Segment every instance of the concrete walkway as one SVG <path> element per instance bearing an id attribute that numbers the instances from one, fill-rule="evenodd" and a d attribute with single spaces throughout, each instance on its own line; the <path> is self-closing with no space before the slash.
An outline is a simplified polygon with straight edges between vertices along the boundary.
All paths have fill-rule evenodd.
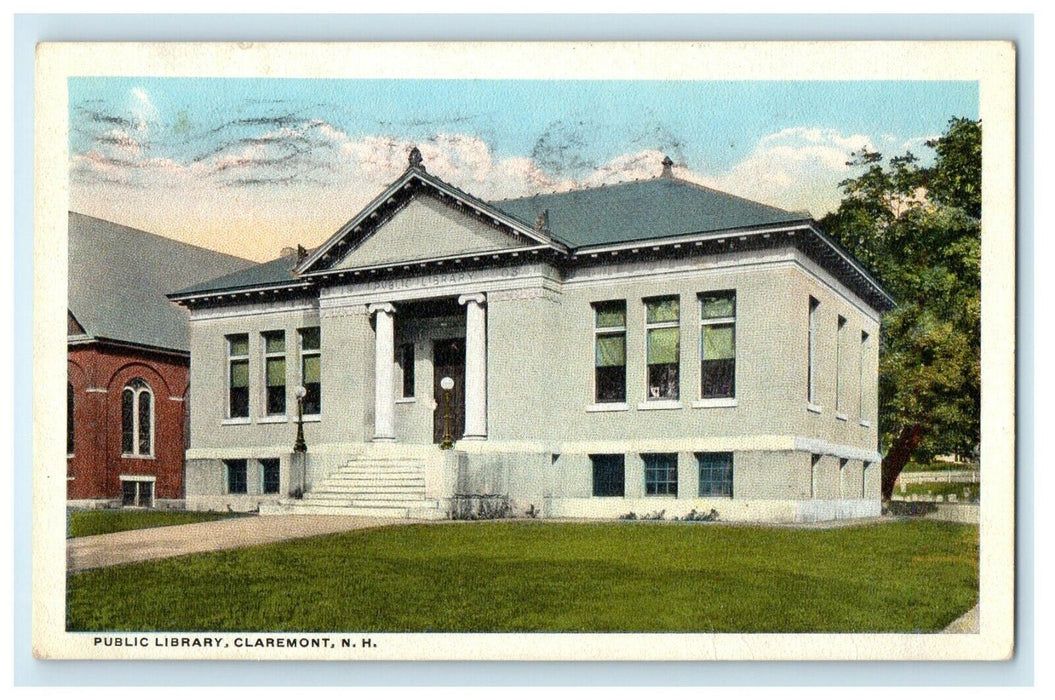
<path id="1" fill-rule="evenodd" d="M 67 541 L 67 572 L 72 573 L 85 570 L 196 553 L 238 548 L 273 542 L 396 524 L 410 524 L 415 520 L 338 516 L 289 515 L 288 516 L 240 517 L 209 522 L 126 531 L 71 539 Z"/>
<path id="2" fill-rule="evenodd" d="M 976 634 L 980 632 L 979 619 L 979 605 L 975 607 L 951 623 L 943 632 L 957 634 Z"/>

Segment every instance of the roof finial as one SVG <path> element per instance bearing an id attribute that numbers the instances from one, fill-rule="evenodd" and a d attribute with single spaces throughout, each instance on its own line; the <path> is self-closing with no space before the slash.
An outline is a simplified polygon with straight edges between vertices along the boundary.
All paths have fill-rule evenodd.
<path id="1" fill-rule="evenodd" d="M 661 177 L 666 178 L 673 178 L 672 166 L 674 164 L 672 160 L 669 156 L 665 155 L 662 161 L 663 169 L 662 170 Z"/>
<path id="2" fill-rule="evenodd" d="M 544 209 L 536 218 L 535 225 L 536 230 L 542 232 L 547 232 L 549 228 L 549 224 L 548 209 Z"/>
<path id="3" fill-rule="evenodd" d="M 423 159 L 420 151 L 415 145 L 410 151 L 408 157 L 408 162 L 410 167 L 416 168 L 424 170 L 424 166 L 422 165 Z"/>

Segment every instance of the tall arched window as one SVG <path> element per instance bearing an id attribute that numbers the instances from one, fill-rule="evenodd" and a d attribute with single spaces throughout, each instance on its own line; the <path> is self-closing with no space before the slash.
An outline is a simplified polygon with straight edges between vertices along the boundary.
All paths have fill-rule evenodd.
<path id="1" fill-rule="evenodd" d="M 68 382 L 67 389 L 67 454 L 70 455 L 74 454 L 75 433 L 74 420 L 74 407 L 75 393 L 72 384 Z"/>
<path id="2" fill-rule="evenodd" d="M 152 392 L 148 384 L 140 378 L 134 378 L 122 391 L 122 454 L 132 456 L 153 456 L 154 434 L 154 405 Z"/>

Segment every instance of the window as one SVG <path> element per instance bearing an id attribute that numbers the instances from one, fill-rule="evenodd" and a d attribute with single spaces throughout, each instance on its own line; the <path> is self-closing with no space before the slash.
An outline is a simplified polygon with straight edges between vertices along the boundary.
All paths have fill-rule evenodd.
<path id="1" fill-rule="evenodd" d="M 812 297 L 809 297 L 809 306 L 808 340 L 807 395 L 807 399 L 810 404 L 816 404 L 816 394 L 815 385 L 816 377 L 815 364 L 816 358 L 815 343 L 817 311 L 820 303 Z"/>
<path id="2" fill-rule="evenodd" d="M 733 453 L 729 452 L 719 453 L 700 453 L 696 455 L 699 469 L 699 497 L 733 497 Z"/>
<path id="3" fill-rule="evenodd" d="M 679 301 L 677 297 L 646 300 L 646 330 L 647 400 L 677 400 L 679 396 L 679 346 L 680 342 L 679 319 Z"/>
<path id="4" fill-rule="evenodd" d="M 677 454 L 646 454 L 641 456 L 644 460 L 645 474 L 645 487 L 646 495 L 677 495 L 678 476 L 677 463 Z"/>
<path id="5" fill-rule="evenodd" d="M 286 410 L 286 376 L 285 335 L 283 331 L 270 331 L 262 334 L 264 342 L 265 386 L 266 393 L 265 400 L 265 414 L 270 415 L 284 415 Z"/>
<path id="6" fill-rule="evenodd" d="M 141 507 L 145 508 L 154 506 L 154 484 L 153 480 L 121 479 L 122 493 L 122 507 Z"/>
<path id="7" fill-rule="evenodd" d="M 261 467 L 261 491 L 265 494 L 278 494 L 280 485 L 280 462 L 278 458 L 259 459 Z"/>
<path id="8" fill-rule="evenodd" d="M 626 401 L 626 305 L 624 301 L 613 301 L 595 304 L 595 403 L 621 403 Z"/>
<path id="9" fill-rule="evenodd" d="M 848 463 L 848 459 L 842 458 L 839 461 L 839 482 L 840 498 L 844 497 L 844 480 L 845 470 Z"/>
<path id="10" fill-rule="evenodd" d="M 701 398 L 733 398 L 735 394 L 735 291 L 724 291 L 722 292 L 708 293 L 700 295 L 701 351 Z"/>
<path id="11" fill-rule="evenodd" d="M 135 378 L 123 389 L 121 410 L 122 420 L 122 455 L 149 457 L 153 455 L 153 441 L 154 424 L 153 397 L 149 385 L 140 378 Z"/>
<path id="12" fill-rule="evenodd" d="M 593 475 L 593 497 L 620 497 L 624 496 L 625 457 L 620 454 L 605 454 L 603 455 L 591 455 Z"/>
<path id="13" fill-rule="evenodd" d="M 68 382 L 67 389 L 67 455 L 72 455 L 74 452 L 75 433 L 74 420 L 74 409 L 75 393 L 72 384 Z"/>
<path id="14" fill-rule="evenodd" d="M 228 418 L 247 418 L 249 414 L 249 346 L 247 333 L 227 337 L 228 365 Z"/>
<path id="15" fill-rule="evenodd" d="M 842 365 L 843 339 L 846 323 L 846 319 L 838 315 L 837 320 L 835 371 L 835 411 L 839 412 L 842 406 L 841 394 L 842 392 Z"/>
<path id="16" fill-rule="evenodd" d="M 866 410 L 865 390 L 867 375 L 866 371 L 869 348 L 869 333 L 862 331 L 861 336 L 859 359 L 859 400 L 858 413 L 861 421 L 867 421 Z"/>
<path id="17" fill-rule="evenodd" d="M 868 462 L 864 462 L 862 468 L 862 473 L 860 494 L 861 498 L 867 497 L 867 484 L 869 472 L 872 463 Z"/>
<path id="18" fill-rule="evenodd" d="M 415 366 L 414 368 L 415 356 L 414 347 L 413 343 L 407 343 L 401 345 L 399 349 L 399 363 L 402 375 L 402 398 L 413 398 L 415 394 Z"/>
<path id="19" fill-rule="evenodd" d="M 306 389 L 306 394 L 303 400 L 303 410 L 306 415 L 318 415 L 321 411 L 321 402 L 320 331 L 319 327 L 300 329 L 301 385 Z"/>
<path id="20" fill-rule="evenodd" d="M 819 465 L 822 456 L 818 454 L 811 454 L 811 481 L 810 498 L 816 498 L 818 491 L 818 485 L 817 481 L 818 477 Z"/>
<path id="21" fill-rule="evenodd" d="M 243 459 L 236 459 L 234 460 L 225 460 L 227 494 L 247 494 L 247 460 Z"/>

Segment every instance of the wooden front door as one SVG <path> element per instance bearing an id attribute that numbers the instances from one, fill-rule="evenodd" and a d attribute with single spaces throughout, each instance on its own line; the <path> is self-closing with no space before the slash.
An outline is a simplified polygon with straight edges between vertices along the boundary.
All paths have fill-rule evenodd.
<path id="1" fill-rule="evenodd" d="M 465 338 L 434 340 L 433 350 L 434 384 L 434 398 L 437 406 L 434 412 L 434 443 L 442 442 L 445 426 L 445 414 L 446 408 L 444 392 L 440 384 L 443 377 L 450 377 L 454 382 L 454 386 L 450 393 L 450 419 L 451 433 L 454 440 L 460 439 L 464 433 L 464 416 L 465 412 L 464 393 L 465 365 Z"/>

